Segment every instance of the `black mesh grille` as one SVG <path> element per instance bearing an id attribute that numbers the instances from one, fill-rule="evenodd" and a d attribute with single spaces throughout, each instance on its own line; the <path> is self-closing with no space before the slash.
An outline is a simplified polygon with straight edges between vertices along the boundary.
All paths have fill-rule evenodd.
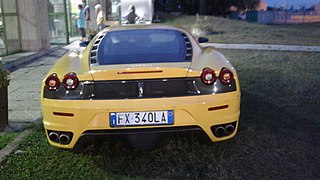
<path id="1" fill-rule="evenodd" d="M 186 46 L 186 54 L 185 52 L 186 56 L 185 59 L 186 61 L 190 61 L 192 60 L 193 52 L 191 43 L 189 39 L 186 34 L 182 33 L 182 35 L 184 39 Z"/>
<path id="2" fill-rule="evenodd" d="M 90 63 L 92 64 L 96 64 L 98 62 L 97 59 L 97 51 L 101 41 L 105 34 L 101 35 L 95 40 L 95 41 L 91 49 L 90 56 Z"/>
<path id="3" fill-rule="evenodd" d="M 78 87 L 74 90 L 68 92 L 62 85 L 58 90 L 54 91 L 50 91 L 45 86 L 44 93 L 44 98 L 55 99 L 94 99 L 98 100 L 113 99 L 127 99 L 150 98 L 175 97 L 200 95 L 215 94 L 236 91 L 236 84 L 234 80 L 230 85 L 225 85 L 220 82 L 219 77 L 213 85 L 206 85 L 201 82 L 200 78 L 181 78 L 179 79 L 162 79 L 142 80 L 120 81 L 103 81 L 85 82 L 81 82 Z"/>
<path id="4" fill-rule="evenodd" d="M 108 82 L 96 82 L 94 85 L 94 90 L 93 95 L 94 93 L 95 98 L 104 99 L 117 99 L 134 98 L 138 96 L 138 92 L 137 83 L 135 82 L 125 82 L 127 83 L 120 82 L 116 82 L 112 83 Z"/>
<path id="5" fill-rule="evenodd" d="M 229 85 L 223 85 L 219 80 L 213 85 L 209 86 L 205 85 L 201 82 L 200 78 L 184 78 L 182 79 L 161 79 L 134 81 L 99 81 L 94 82 L 93 86 L 94 92 L 94 99 L 122 99 L 129 98 L 127 99 L 144 98 L 152 98 L 173 97 L 186 96 L 201 95 L 217 93 L 236 91 L 236 86 L 234 82 Z"/>
<path id="6" fill-rule="evenodd" d="M 156 97 L 165 97 L 184 96 L 189 95 L 189 93 L 187 93 L 191 90 L 193 91 L 196 89 L 192 88 L 192 84 L 191 80 L 171 80 L 169 81 L 148 81 L 144 83 L 145 92 L 144 93 L 144 97 L 151 97 L 149 98 Z"/>

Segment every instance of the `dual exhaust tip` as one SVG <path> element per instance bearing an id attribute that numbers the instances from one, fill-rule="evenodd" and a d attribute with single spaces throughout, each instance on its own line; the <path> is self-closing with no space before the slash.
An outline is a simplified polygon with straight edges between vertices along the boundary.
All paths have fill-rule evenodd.
<path id="1" fill-rule="evenodd" d="M 60 132 L 56 131 L 47 132 L 50 134 L 48 134 L 49 138 L 51 141 L 65 145 L 69 144 L 71 140 L 72 136 L 72 133 L 68 132 Z"/>
<path id="2" fill-rule="evenodd" d="M 212 126 L 211 129 L 213 133 L 215 136 L 220 138 L 221 137 L 227 136 L 232 134 L 235 130 L 236 124 L 236 122 L 232 123 L 231 123 L 220 125 Z"/>

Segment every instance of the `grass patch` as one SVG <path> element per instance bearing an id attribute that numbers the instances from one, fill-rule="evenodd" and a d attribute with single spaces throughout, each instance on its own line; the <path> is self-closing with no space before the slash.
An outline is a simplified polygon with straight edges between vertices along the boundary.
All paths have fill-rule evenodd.
<path id="1" fill-rule="evenodd" d="M 5 164 L 0 167 L 0 179 L 34 179 L 38 178 L 45 179 L 58 179 L 62 178 L 67 179 L 74 179 L 78 178 L 85 179 L 104 179 L 108 176 L 102 169 L 96 166 L 92 160 L 91 155 L 83 155 L 77 154 L 64 150 L 54 148 L 49 145 L 45 138 L 44 130 L 41 128 L 37 128 L 37 130 L 29 136 L 27 140 L 20 144 L 17 150 L 12 154 L 8 158 L 5 162 Z"/>
<path id="2" fill-rule="evenodd" d="M 28 178 L 55 179 L 65 178 L 70 179 L 122 179 L 126 178 L 147 179 L 151 178 L 176 179 L 184 178 L 195 179 L 269 179 L 273 178 L 296 179 L 319 179 L 320 155 L 320 79 L 318 71 L 320 67 L 320 53 L 304 53 L 231 50 L 223 50 L 223 52 L 238 70 L 242 91 L 241 117 L 239 131 L 236 138 L 211 145 L 201 145 L 198 141 L 184 137 L 171 141 L 167 146 L 151 151 L 144 151 L 125 149 L 120 143 L 112 146 L 105 145 L 98 151 L 90 147 L 81 154 L 77 154 L 51 147 L 47 142 L 43 131 L 41 127 L 19 146 L 19 153 L 10 155 L 0 169 L 0 179 L 24 179 Z"/>
<path id="3" fill-rule="evenodd" d="M 272 44 L 301 45 L 311 45 L 318 46 L 320 43 L 320 38 L 314 38 L 316 37 L 320 37 L 320 23 L 312 24 L 304 24 L 282 25 L 265 25 L 235 20 L 231 20 L 223 18 L 216 17 L 210 16 L 205 17 L 207 18 L 201 17 L 202 24 L 209 25 L 211 30 L 212 34 L 207 36 L 210 40 L 210 42 L 219 43 L 237 43 Z M 196 16 L 183 16 L 170 20 L 166 21 L 169 23 L 180 24 L 184 25 L 187 29 L 191 30 L 191 26 L 196 22 Z"/>
<path id="4" fill-rule="evenodd" d="M 10 142 L 20 133 L 17 132 L 10 132 L 6 133 L 1 133 L 0 136 L 0 150 L 2 149 Z"/>

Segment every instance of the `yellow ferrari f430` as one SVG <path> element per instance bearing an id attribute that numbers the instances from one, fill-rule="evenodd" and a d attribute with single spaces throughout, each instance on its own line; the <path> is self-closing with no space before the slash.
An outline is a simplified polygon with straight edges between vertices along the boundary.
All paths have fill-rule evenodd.
<path id="1" fill-rule="evenodd" d="M 240 87 L 236 71 L 227 59 L 212 47 L 203 48 L 198 44 L 209 40 L 205 38 L 194 39 L 188 31 L 178 27 L 166 25 L 129 25 L 127 26 L 116 26 L 107 28 L 96 35 L 82 52 L 71 52 L 63 56 L 50 70 L 43 81 L 42 90 L 42 99 L 43 123 L 48 140 L 51 145 L 61 148 L 73 149 L 84 138 L 101 136 L 112 139 L 114 135 L 125 137 L 133 147 L 142 148 L 154 146 L 169 134 L 174 134 L 182 132 L 200 132 L 213 142 L 220 141 L 232 138 L 237 133 L 240 110 Z"/>

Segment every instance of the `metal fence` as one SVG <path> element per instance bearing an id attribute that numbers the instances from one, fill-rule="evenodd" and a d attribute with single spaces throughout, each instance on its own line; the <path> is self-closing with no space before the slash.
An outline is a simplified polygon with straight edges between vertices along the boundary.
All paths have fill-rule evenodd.
<path id="1" fill-rule="evenodd" d="M 308 23 L 313 23 L 320 22 L 320 12 L 318 13 L 310 11 L 301 12 L 281 11 L 249 11 L 245 13 L 245 20 L 249 22 L 256 22 L 262 24 L 289 24 Z M 236 13 L 232 13 L 230 18 L 233 19 L 239 19 L 244 20 L 237 11 Z"/>
<path id="2" fill-rule="evenodd" d="M 308 12 L 296 12 L 280 11 L 277 11 L 273 12 L 273 23 L 276 24 L 287 24 L 304 23 L 311 23 L 320 22 L 320 13 Z"/>

